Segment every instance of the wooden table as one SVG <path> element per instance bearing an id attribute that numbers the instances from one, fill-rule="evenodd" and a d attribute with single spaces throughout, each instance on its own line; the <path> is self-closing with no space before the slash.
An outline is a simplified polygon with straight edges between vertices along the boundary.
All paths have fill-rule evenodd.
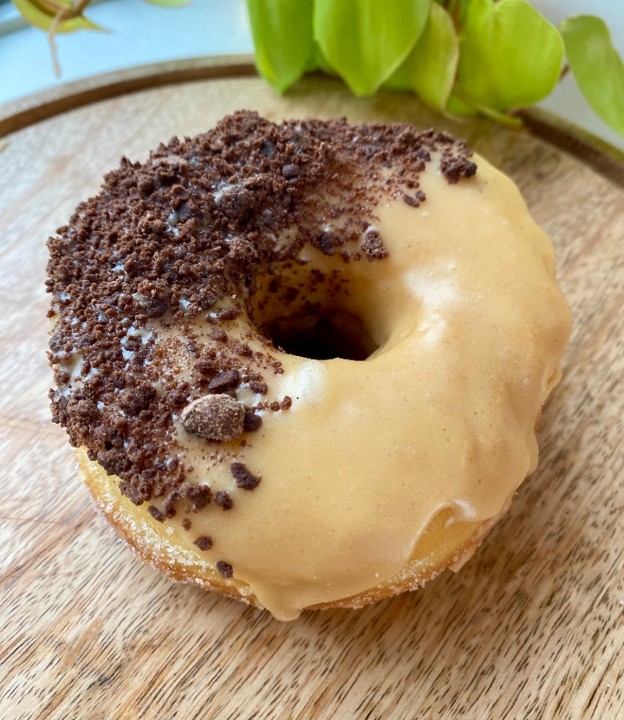
<path id="1" fill-rule="evenodd" d="M 533 136 L 481 121 L 459 125 L 429 113 L 413 97 L 382 93 L 369 100 L 355 99 L 333 80 L 312 78 L 280 98 L 242 66 L 230 71 L 195 63 L 203 72 L 143 72 L 138 83 L 126 74 L 26 101 L 0 113 L 0 131 L 11 131 L 0 154 L 0 455 L 2 479 L 0 507 L 0 717 L 10 720 L 251 718 L 440 718 L 461 720 L 547 718 L 624 718 L 624 184 L 621 165 L 606 160 L 600 168 Z M 547 406 L 543 420 L 540 469 L 521 488 L 509 514 L 460 574 L 446 573 L 423 590 L 359 611 L 308 612 L 292 624 L 281 624 L 265 613 L 187 586 L 176 586 L 139 563 L 96 515 L 81 484 L 63 431 L 50 423 L 47 396 L 51 380 L 46 359 L 45 239 L 68 218 L 78 201 L 97 191 L 102 174 L 117 164 L 122 154 L 141 160 L 161 139 L 204 131 L 226 113 L 242 107 L 257 109 L 271 118 L 345 115 L 352 120 L 404 121 L 445 127 L 464 138 L 517 180 L 535 216 L 552 236 L 558 255 L 561 281 L 574 313 L 574 333 L 566 359 L 564 379 Z"/>

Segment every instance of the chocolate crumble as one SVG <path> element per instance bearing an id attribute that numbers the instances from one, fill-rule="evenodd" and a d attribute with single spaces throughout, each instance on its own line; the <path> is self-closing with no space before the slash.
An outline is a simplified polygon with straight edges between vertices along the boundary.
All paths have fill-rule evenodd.
<path id="1" fill-rule="evenodd" d="M 375 230 L 368 230 L 363 236 L 360 245 L 362 251 L 367 260 L 371 261 L 375 260 L 379 260 L 387 257 L 387 251 L 384 246 L 379 232 Z"/>
<path id="2" fill-rule="evenodd" d="M 213 542 L 211 537 L 206 535 L 197 537 L 194 543 L 201 551 L 206 551 L 212 548 Z"/>
<path id="3" fill-rule="evenodd" d="M 214 501 L 216 505 L 220 506 L 224 510 L 228 510 L 232 509 L 234 503 L 229 493 L 225 491 L 220 491 L 216 493 Z"/>
<path id="4" fill-rule="evenodd" d="M 156 507 L 151 505 L 147 508 L 150 515 L 156 520 L 161 523 L 165 521 L 166 517 L 164 513 Z"/>
<path id="5" fill-rule="evenodd" d="M 216 568 L 219 573 L 225 578 L 231 578 L 233 575 L 233 570 L 232 565 L 226 562 L 222 561 L 218 561 L 216 564 Z"/>
<path id="6" fill-rule="evenodd" d="M 254 412 L 253 410 L 248 409 L 245 411 L 245 415 L 243 425 L 243 430 L 247 432 L 252 432 L 256 431 L 261 427 L 262 423 L 262 417 Z"/>
<path id="7" fill-rule="evenodd" d="M 235 335 L 234 321 L 244 315 L 254 320 L 254 294 L 261 278 L 281 283 L 278 271 L 286 262 L 298 263 L 306 245 L 345 262 L 380 262 L 389 254 L 375 225 L 374 208 L 383 197 L 394 198 L 415 206 L 427 201 L 419 186 L 419 176 L 437 152 L 439 168 L 450 184 L 472 176 L 477 168 L 466 145 L 432 129 L 420 132 L 408 125 L 349 124 L 344 120 L 301 120 L 276 124 L 245 110 L 226 118 L 206 134 L 162 144 L 142 163 L 123 158 L 118 168 L 106 176 L 99 194 L 80 204 L 68 223 L 50 237 L 47 290 L 53 296 L 49 315 L 55 322 L 48 353 L 55 372 L 55 387 L 50 392 L 53 421 L 65 427 L 73 446 L 87 445 L 89 458 L 121 478 L 120 491 L 138 505 L 162 497 L 164 513 L 150 504 L 152 517 L 170 516 L 177 500 L 197 508 L 211 500 L 203 485 L 195 499 L 186 482 L 187 473 L 178 439 L 177 420 L 208 443 L 222 443 L 259 428 L 263 420 L 255 411 L 222 398 L 236 395 L 250 378 L 261 395 L 271 376 L 284 373 L 277 350 L 257 326 L 248 333 L 267 349 L 261 354 Z M 193 359 L 189 373 L 177 372 L 163 348 L 164 331 L 178 334 Z M 260 480 L 239 463 L 231 464 L 237 486 L 252 490 Z M 193 403 L 212 394 L 217 404 L 191 418 Z M 198 338 L 193 329 L 199 321 L 212 331 L 212 348 Z M 288 401 L 269 397 L 261 408 L 288 409 Z M 310 284 L 338 282 L 310 272 Z M 224 453 L 220 462 L 231 462 L 232 454 Z M 289 232 L 287 243 L 277 241 Z"/>
<path id="8" fill-rule="evenodd" d="M 231 465 L 231 473 L 235 480 L 237 487 L 247 490 L 253 490 L 260 484 L 261 478 L 252 474 L 244 464 L 239 462 L 233 462 Z"/>
<path id="9" fill-rule="evenodd" d="M 241 380 L 241 376 L 239 371 L 235 369 L 225 370 L 218 373 L 208 384 L 208 389 L 215 392 L 234 388 L 240 384 Z"/>

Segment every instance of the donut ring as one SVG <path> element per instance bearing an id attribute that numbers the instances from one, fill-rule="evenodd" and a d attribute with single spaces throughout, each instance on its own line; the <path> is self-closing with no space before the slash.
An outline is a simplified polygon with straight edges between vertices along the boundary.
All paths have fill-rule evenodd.
<path id="1" fill-rule="evenodd" d="M 141 557 L 170 576 L 264 607 L 281 619 L 294 619 L 303 608 L 357 607 L 416 587 L 468 558 L 509 505 L 515 490 L 537 464 L 536 422 L 546 398 L 560 378 L 560 360 L 571 330 L 568 308 L 554 278 L 554 257 L 549 241 L 531 219 L 513 183 L 445 133 L 417 132 L 409 126 L 349 125 L 344 121 L 293 121 L 276 125 L 245 111 L 226 119 L 208 134 L 162 146 L 143 165 L 124 160 L 120 169 L 106 177 L 101 194 L 78 207 L 69 224 L 50 239 L 49 288 L 55 325 L 50 346 L 57 387 L 51 391 L 53 419 L 64 426 L 77 449 L 81 473 L 102 512 Z"/>

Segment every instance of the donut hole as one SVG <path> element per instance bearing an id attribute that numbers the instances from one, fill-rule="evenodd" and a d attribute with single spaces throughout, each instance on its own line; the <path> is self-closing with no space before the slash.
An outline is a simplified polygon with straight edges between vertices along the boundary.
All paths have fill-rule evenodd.
<path id="1" fill-rule="evenodd" d="M 323 309 L 312 314 L 303 312 L 276 318 L 262 325 L 260 330 L 277 347 L 287 353 L 311 359 L 323 360 L 339 358 L 358 361 L 366 360 L 378 348 L 367 332 L 364 324 L 360 318 L 347 310 L 339 307 Z"/>
<path id="2" fill-rule="evenodd" d="M 270 275 L 255 279 L 255 285 L 248 310 L 251 320 L 265 338 L 271 341 L 274 346 L 286 353 L 316 360 L 341 359 L 363 361 L 372 355 L 379 347 L 368 327 L 365 318 L 359 313 L 351 292 L 348 278 L 343 270 L 321 268 L 311 263 L 298 263 L 290 261 L 274 269 Z"/>

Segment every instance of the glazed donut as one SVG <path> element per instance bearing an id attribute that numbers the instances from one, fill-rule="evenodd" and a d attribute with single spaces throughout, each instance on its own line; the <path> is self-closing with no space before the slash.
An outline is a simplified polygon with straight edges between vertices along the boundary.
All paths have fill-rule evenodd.
<path id="1" fill-rule="evenodd" d="M 192 582 L 268 609 L 277 619 L 294 619 L 304 608 L 360 606 L 417 586 L 467 559 L 510 503 L 513 493 L 537 464 L 536 423 L 545 400 L 560 378 L 560 360 L 571 330 L 568 306 L 556 283 L 553 251 L 545 234 L 534 224 L 513 182 L 447 134 L 403 125 L 350 125 L 344 120 L 270 122 L 249 111 L 225 118 L 209 133 L 160 146 L 143 164 L 123 159 L 120 168 L 106 176 L 100 195 L 81 204 L 69 222 L 49 240 L 48 291 L 52 294 L 50 356 L 57 386 L 50 391 L 53 420 L 65 427 L 77 452 L 82 475 L 102 512 L 140 556 L 175 579 Z"/>

